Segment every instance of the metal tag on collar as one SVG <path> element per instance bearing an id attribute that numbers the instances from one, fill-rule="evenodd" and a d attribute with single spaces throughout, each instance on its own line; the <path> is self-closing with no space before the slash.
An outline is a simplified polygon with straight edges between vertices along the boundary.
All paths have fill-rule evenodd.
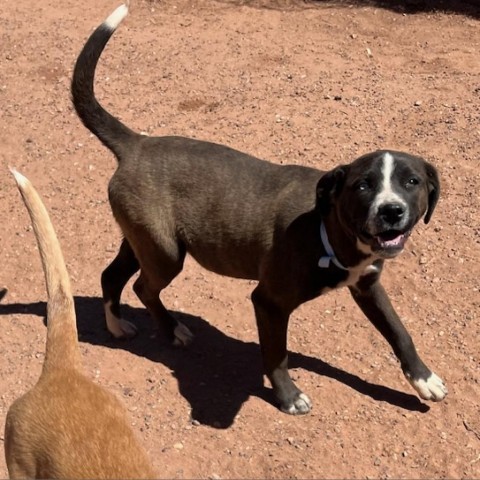
<path id="1" fill-rule="evenodd" d="M 325 224 L 321 221 L 320 230 L 320 236 L 327 255 L 323 256 L 319 259 L 318 266 L 321 268 L 329 268 L 331 263 L 332 263 L 339 268 L 343 270 L 349 270 L 340 263 L 336 257 L 332 247 L 328 239 L 328 236 L 326 231 Z"/>

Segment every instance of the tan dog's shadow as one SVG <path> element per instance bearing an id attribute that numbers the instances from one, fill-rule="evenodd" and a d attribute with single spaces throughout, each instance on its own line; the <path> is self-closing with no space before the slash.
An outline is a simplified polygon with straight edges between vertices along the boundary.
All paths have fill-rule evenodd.
<path id="1" fill-rule="evenodd" d="M 135 323 L 138 328 L 138 336 L 129 340 L 116 340 L 106 329 L 103 314 L 103 305 L 100 298 L 75 296 L 79 338 L 81 342 L 105 346 L 113 349 L 120 348 L 166 366 L 173 371 L 181 394 L 191 405 L 193 419 L 215 428 L 229 428 L 243 404 L 252 395 L 263 399 L 273 405 L 274 399 L 271 390 L 263 386 L 261 376 L 262 366 L 259 345 L 254 342 L 245 342 L 226 335 L 202 318 L 179 312 L 171 312 L 195 333 L 195 341 L 186 349 L 175 348 L 157 338 L 151 338 L 151 322 L 145 309 L 121 305 L 124 318 Z M 415 396 L 366 381 L 355 375 L 333 366 L 317 358 L 291 351 L 289 358 L 290 368 L 301 368 L 333 379 L 377 401 L 383 401 L 406 410 L 426 413 L 430 408 Z M 27 304 L 16 303 L 8 304 L 5 299 L 0 306 L 0 315 L 23 314 L 46 316 L 46 301 Z"/>

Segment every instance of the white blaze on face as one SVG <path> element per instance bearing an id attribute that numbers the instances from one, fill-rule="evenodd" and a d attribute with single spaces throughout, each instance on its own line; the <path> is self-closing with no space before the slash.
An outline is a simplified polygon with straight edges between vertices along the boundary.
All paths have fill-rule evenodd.
<path id="1" fill-rule="evenodd" d="M 408 212 L 408 206 L 402 197 L 392 189 L 392 179 L 395 167 L 395 162 L 393 157 L 390 153 L 386 152 L 383 156 L 382 160 L 380 188 L 370 208 L 369 215 L 369 221 L 370 223 L 374 222 L 380 208 L 384 205 L 392 203 L 396 203 L 402 205 Z"/>

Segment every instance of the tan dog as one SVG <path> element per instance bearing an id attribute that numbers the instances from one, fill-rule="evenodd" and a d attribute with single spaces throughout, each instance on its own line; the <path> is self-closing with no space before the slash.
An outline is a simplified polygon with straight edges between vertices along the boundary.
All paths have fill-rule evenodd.
<path id="1" fill-rule="evenodd" d="M 80 372 L 80 357 L 77 339 L 76 318 L 69 278 L 59 243 L 47 212 L 39 196 L 30 182 L 18 172 L 12 170 L 31 218 L 40 251 L 48 295 L 46 356 L 39 382 L 9 408 L 5 430 L 5 455 L 10 478 L 151 478 L 155 477 L 146 453 L 139 443 L 129 425 L 124 408 L 115 396 L 94 383 Z"/>

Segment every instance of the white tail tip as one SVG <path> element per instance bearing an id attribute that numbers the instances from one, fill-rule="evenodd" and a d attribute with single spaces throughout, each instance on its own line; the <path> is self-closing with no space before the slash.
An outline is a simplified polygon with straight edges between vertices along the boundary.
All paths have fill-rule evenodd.
<path id="1" fill-rule="evenodd" d="M 107 17 L 103 23 L 103 25 L 113 31 L 116 30 L 119 25 L 127 15 L 128 13 L 129 1 L 127 1 L 118 7 Z"/>
<path id="2" fill-rule="evenodd" d="M 8 167 L 15 178 L 16 181 L 19 186 L 23 187 L 28 184 L 29 180 L 14 168 L 12 167 Z"/>

